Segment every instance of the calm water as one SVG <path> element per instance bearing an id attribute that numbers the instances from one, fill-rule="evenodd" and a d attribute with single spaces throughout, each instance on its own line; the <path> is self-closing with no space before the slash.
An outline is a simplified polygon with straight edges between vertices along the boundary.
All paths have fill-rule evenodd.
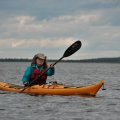
<path id="1" fill-rule="evenodd" d="M 12 93 L 0 91 L 0 120 L 120 120 L 120 64 L 106 64 L 86 63 L 88 64 L 82 63 L 58 63 L 56 66 L 56 75 L 53 77 L 47 79 L 50 81 L 56 80 L 65 84 L 70 85 L 78 85 L 76 86 L 91 84 L 103 79 L 105 80 L 105 88 L 108 90 L 103 91 L 101 90 L 98 92 L 96 97 L 92 97 L 72 96 L 32 96 L 24 94 Z M 17 84 L 22 85 L 22 82 L 20 80 L 25 69 L 30 63 L 0 63 L 0 81 L 4 81 Z"/>

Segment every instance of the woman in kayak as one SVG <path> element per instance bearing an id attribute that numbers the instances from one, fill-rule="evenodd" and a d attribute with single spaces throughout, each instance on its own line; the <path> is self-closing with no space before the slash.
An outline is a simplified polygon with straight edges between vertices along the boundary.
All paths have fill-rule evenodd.
<path id="1" fill-rule="evenodd" d="M 47 71 L 48 65 L 47 66 L 46 56 L 44 54 L 40 53 L 39 53 L 35 55 L 32 60 L 31 66 L 28 66 L 24 74 L 22 79 L 24 86 L 26 86 L 31 85 L 29 86 L 34 85 L 41 84 L 39 85 L 43 84 L 46 84 L 47 76 L 51 76 L 54 75 L 55 71 L 54 66 L 52 64 L 50 65 L 48 70 Z M 37 79 L 36 78 L 40 75 L 42 74 L 42 76 Z"/>

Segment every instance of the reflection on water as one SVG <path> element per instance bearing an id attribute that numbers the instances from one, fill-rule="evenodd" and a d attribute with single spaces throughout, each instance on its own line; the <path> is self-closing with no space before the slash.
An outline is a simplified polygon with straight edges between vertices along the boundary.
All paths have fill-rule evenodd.
<path id="1" fill-rule="evenodd" d="M 56 65 L 56 72 L 55 76 L 51 78 L 49 76 L 48 81 L 49 81 L 53 79 L 57 79 L 58 81 L 68 85 L 80 85 L 80 86 L 94 83 L 98 81 L 99 80 L 104 79 L 105 81 L 105 88 L 108 89 L 103 91 L 101 90 L 99 91 L 96 97 L 80 96 L 39 96 L 41 95 L 36 96 L 32 95 L 15 93 L 11 93 L 3 91 L 0 91 L 0 119 L 3 120 L 39 120 L 37 119 L 46 120 L 97 120 L 95 119 L 104 120 L 119 120 L 120 106 L 120 91 L 119 87 L 120 83 L 120 64 L 104 64 L 86 63 L 88 64 L 82 63 L 60 63 Z M 17 84 L 22 85 L 21 79 L 24 71 L 26 68 L 30 63 L 19 63 L 15 62 L 17 63 L 0 63 L 0 81 L 4 81 Z"/>

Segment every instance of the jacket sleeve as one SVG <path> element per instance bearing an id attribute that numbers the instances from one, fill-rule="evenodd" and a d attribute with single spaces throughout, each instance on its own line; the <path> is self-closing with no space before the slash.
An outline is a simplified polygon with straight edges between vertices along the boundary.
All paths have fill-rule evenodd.
<path id="1" fill-rule="evenodd" d="M 30 66 L 28 67 L 27 68 L 24 73 L 22 80 L 22 82 L 29 82 L 31 73 L 32 73 L 32 67 Z"/>
<path id="2" fill-rule="evenodd" d="M 48 72 L 47 70 L 47 75 L 50 76 L 54 75 L 55 73 L 55 68 L 53 67 L 51 68 L 49 68 Z"/>

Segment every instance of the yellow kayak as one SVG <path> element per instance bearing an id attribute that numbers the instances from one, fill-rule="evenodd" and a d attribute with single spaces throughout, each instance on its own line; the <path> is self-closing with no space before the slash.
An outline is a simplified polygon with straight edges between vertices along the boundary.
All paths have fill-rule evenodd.
<path id="1" fill-rule="evenodd" d="M 100 81 L 95 84 L 88 85 L 86 86 L 81 86 L 83 87 L 79 86 L 80 87 L 72 86 L 67 86 L 62 84 L 56 83 L 50 84 L 40 85 L 36 85 L 26 88 L 23 92 L 23 93 L 27 93 L 39 95 L 66 95 L 64 96 L 69 95 L 84 95 L 95 96 L 100 89 L 104 84 L 104 81 L 102 80 Z M 8 83 L 6 82 L 0 82 L 0 90 L 4 91 L 15 92 L 19 93 L 20 91 L 24 89 L 24 87 L 22 86 L 17 85 Z"/>

